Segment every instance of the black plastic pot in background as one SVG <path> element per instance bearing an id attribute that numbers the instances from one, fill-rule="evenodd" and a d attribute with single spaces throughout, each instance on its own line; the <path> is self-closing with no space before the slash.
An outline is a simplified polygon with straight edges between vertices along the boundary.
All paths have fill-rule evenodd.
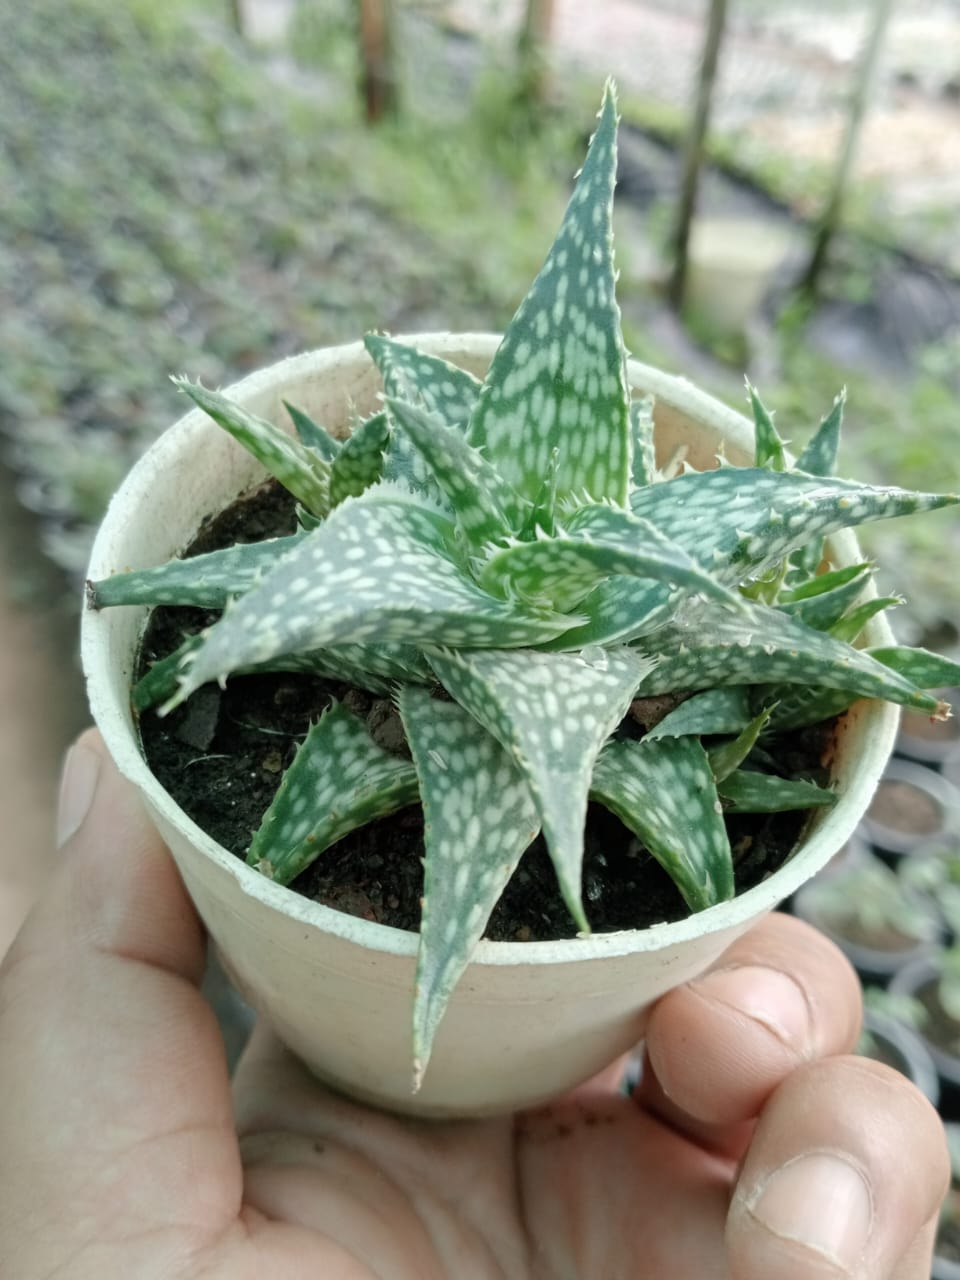
<path id="1" fill-rule="evenodd" d="M 864 1013 L 863 1032 L 873 1043 L 873 1048 L 861 1046 L 857 1052 L 893 1067 L 911 1080 L 930 1101 L 934 1107 L 938 1106 L 940 1091 L 939 1077 L 930 1053 L 914 1031 L 891 1015 L 867 1008 Z"/>
<path id="2" fill-rule="evenodd" d="M 905 893 L 895 882 L 889 896 L 909 902 L 911 918 L 919 926 L 912 935 L 905 928 L 897 929 L 895 922 L 888 920 L 870 939 L 854 912 L 863 899 L 865 888 L 859 877 L 870 875 L 892 877 L 896 874 L 884 863 L 867 854 L 861 860 L 846 864 L 834 873 L 822 874 L 802 888 L 792 899 L 792 913 L 811 924 L 836 943 L 852 963 L 864 983 L 886 986 L 899 969 L 929 955 L 943 940 L 942 921 L 934 903 L 922 895 Z M 852 909 L 848 921 L 842 916 L 845 903 L 850 903 Z"/>
<path id="3" fill-rule="evenodd" d="M 931 691 L 952 704 L 954 711 L 952 719 L 937 722 L 917 711 L 904 711 L 901 716 L 900 728 L 896 745 L 896 755 L 936 769 L 941 769 L 945 760 L 954 752 L 960 749 L 960 690 L 950 688 Z"/>
<path id="4" fill-rule="evenodd" d="M 858 829 L 879 856 L 892 865 L 935 836 L 956 831 L 960 825 L 960 791 L 937 771 L 914 762 L 894 758 L 889 763 L 872 802 Z"/>
<path id="5" fill-rule="evenodd" d="M 940 1112 L 945 1120 L 960 1121 L 960 1049 L 954 1051 L 936 1040 L 929 1029 L 922 1026 L 917 1030 L 936 1067 L 940 1084 Z M 915 960 L 895 974 L 888 985 L 888 990 L 894 995 L 911 997 L 920 1001 L 922 995 L 939 981 L 941 970 L 938 956 L 934 953 Z M 960 1024 L 957 1024 L 957 1040 L 960 1045 Z"/>

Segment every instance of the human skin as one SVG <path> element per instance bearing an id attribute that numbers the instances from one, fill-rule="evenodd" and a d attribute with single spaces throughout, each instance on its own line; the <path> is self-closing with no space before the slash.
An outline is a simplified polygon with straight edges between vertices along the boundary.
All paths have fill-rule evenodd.
<path id="1" fill-rule="evenodd" d="M 855 975 L 831 944 L 794 918 L 771 916 L 732 947 L 709 975 L 661 999 L 649 1020 L 643 1081 L 630 1099 L 617 1093 L 620 1064 L 551 1107 L 515 1117 L 441 1124 L 394 1118 L 339 1098 L 314 1082 L 264 1027 L 257 1030 L 230 1086 L 215 1017 L 198 992 L 205 951 L 203 931 L 167 852 L 92 731 L 70 753 L 61 804 L 62 852 L 57 874 L 0 969 L 0 1275 L 5 1280 L 577 1280 L 817 1280 L 926 1280 L 938 1207 L 949 1178 L 942 1129 L 933 1109 L 902 1077 L 878 1064 L 848 1056 L 857 1035 L 861 1008 Z"/>

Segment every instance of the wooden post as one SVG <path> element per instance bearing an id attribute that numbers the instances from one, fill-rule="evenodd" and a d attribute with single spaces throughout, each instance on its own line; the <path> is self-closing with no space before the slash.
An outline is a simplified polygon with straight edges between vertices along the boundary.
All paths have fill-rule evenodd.
<path id="1" fill-rule="evenodd" d="M 893 0 L 874 0 L 873 20 L 865 42 L 858 66 L 850 103 L 846 127 L 827 200 L 816 227 L 812 253 L 800 286 L 801 290 L 811 296 L 815 295 L 821 273 L 826 262 L 831 242 L 840 222 L 844 199 L 862 129 L 863 122 L 884 36 L 893 7 Z"/>
<path id="2" fill-rule="evenodd" d="M 554 14 L 554 0 L 527 0 L 522 24 L 517 44 L 519 75 L 518 98 L 526 107 L 531 108 L 542 104 L 547 96 L 549 85 L 548 76 L 549 58 L 548 53 Z"/>
<path id="3" fill-rule="evenodd" d="M 361 68 L 361 88 L 366 119 L 371 125 L 388 116 L 396 114 L 398 98 L 395 59 L 395 23 L 394 0 L 359 0 L 359 25 Z"/>
<path id="4" fill-rule="evenodd" d="M 704 146 L 726 17 L 726 0 L 711 0 L 693 117 L 685 144 L 680 196 L 675 224 L 671 239 L 673 266 L 668 288 L 668 298 L 678 312 L 682 305 L 686 280 L 689 237 L 695 207 L 699 175 L 703 160 Z"/>

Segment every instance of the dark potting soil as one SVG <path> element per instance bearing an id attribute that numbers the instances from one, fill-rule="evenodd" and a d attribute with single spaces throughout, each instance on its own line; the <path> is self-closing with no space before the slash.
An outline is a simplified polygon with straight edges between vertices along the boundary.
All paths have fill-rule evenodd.
<path id="1" fill-rule="evenodd" d="M 140 720 L 142 747 L 155 775 L 184 811 L 223 846 L 242 858 L 307 730 L 334 697 L 365 718 L 375 739 L 386 749 L 408 754 L 400 721 L 390 701 L 338 682 L 300 674 L 233 677 L 224 689 L 208 684 L 166 718 L 147 711 Z M 418 930 L 422 891 L 423 822 L 417 805 L 352 832 L 323 853 L 290 887 L 318 902 L 363 918 L 412 931 Z M 594 931 L 607 932 L 681 919 L 689 912 L 672 881 L 631 832 L 602 806 L 591 804 L 587 816 L 583 876 L 585 904 Z M 542 836 L 527 851 L 490 919 L 485 936 L 494 940 L 543 940 L 575 936 L 576 928 L 561 899 Z M 807 822 L 804 812 L 775 815 L 728 815 L 727 822 L 734 854 L 737 892 L 754 886 L 784 863 Z M 204 525 L 187 554 L 200 554 L 232 543 L 284 535 L 295 529 L 292 501 L 277 485 L 268 484 Z M 161 607 L 153 611 L 142 647 L 140 673 L 175 649 L 185 637 L 213 623 L 217 613 L 196 609 Z M 835 727 L 833 723 L 786 736 L 780 755 L 784 773 L 826 783 Z M 637 738 L 673 704 L 651 699 L 635 705 L 618 732 Z"/>

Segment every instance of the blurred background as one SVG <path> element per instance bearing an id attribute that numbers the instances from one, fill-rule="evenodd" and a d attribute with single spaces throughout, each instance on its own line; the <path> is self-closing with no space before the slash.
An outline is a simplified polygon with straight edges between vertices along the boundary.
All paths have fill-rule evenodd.
<path id="1" fill-rule="evenodd" d="M 167 375 L 183 372 L 217 387 L 296 350 L 357 338 L 366 330 L 502 329 L 541 262 L 557 224 L 609 73 L 618 79 L 623 120 L 616 231 L 627 347 L 742 407 L 745 371 L 799 448 L 843 385 L 849 394 L 842 473 L 916 488 L 960 488 L 960 0 L 164 0 L 0 0 L 0 611 L 0 797 L 7 833 L 0 865 L 0 949 L 43 876 L 59 753 L 85 719 L 74 641 L 86 551 L 104 503 L 132 461 L 182 409 Z M 960 522 L 944 514 L 864 531 L 863 543 L 885 565 L 882 586 L 910 597 L 892 620 L 903 639 L 955 654 L 960 620 Z"/>

